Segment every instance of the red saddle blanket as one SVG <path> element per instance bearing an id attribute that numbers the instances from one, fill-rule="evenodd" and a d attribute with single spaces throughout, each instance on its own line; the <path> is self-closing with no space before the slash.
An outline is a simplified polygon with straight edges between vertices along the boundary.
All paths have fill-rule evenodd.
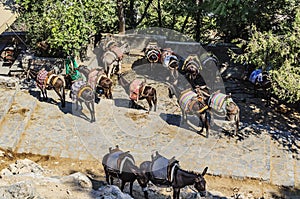
<path id="1" fill-rule="evenodd" d="M 45 89 L 46 85 L 46 80 L 48 76 L 48 71 L 44 69 L 43 69 L 39 71 L 37 76 L 37 80 L 36 82 L 38 87 L 42 89 Z"/>
<path id="2" fill-rule="evenodd" d="M 131 83 L 129 88 L 130 92 L 130 96 L 129 96 L 131 100 L 137 101 L 141 93 L 139 91 L 142 86 L 143 86 L 144 82 L 142 80 L 136 79 L 137 80 L 133 80 Z"/>
<path id="3" fill-rule="evenodd" d="M 111 51 L 115 53 L 118 58 L 118 59 L 122 60 L 123 56 L 123 52 L 122 52 L 121 48 L 120 48 L 117 46 L 112 46 L 110 49 Z"/>

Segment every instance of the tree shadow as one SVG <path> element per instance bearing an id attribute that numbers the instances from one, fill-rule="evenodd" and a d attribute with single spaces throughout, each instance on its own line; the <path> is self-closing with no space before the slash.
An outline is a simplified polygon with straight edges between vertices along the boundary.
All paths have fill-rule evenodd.
<path id="1" fill-rule="evenodd" d="M 239 85 L 232 88 L 228 87 L 227 91 L 232 93 L 233 96 L 236 95 L 234 99 L 240 108 L 241 113 L 240 118 L 243 123 L 240 129 L 240 133 L 237 139 L 241 141 L 241 140 L 246 139 L 252 135 L 259 137 L 262 133 L 262 131 L 266 131 L 270 136 L 274 140 L 280 144 L 286 150 L 293 153 L 299 154 L 300 150 L 300 134 L 299 136 L 300 129 L 299 125 L 300 117 L 300 113 L 298 107 L 300 103 L 291 104 L 281 101 L 277 99 L 273 96 L 271 101 L 271 105 L 266 107 L 266 101 L 263 97 L 264 95 L 259 91 L 256 97 L 254 92 L 253 87 L 250 83 L 240 80 L 236 82 Z"/>
<path id="2" fill-rule="evenodd" d="M 271 197 L 274 199 L 280 199 L 284 198 L 293 199 L 299 199 L 300 197 L 300 190 L 299 188 L 285 187 L 284 186 L 280 187 L 280 191 L 279 189 L 280 194 L 274 193 L 270 193 Z"/>

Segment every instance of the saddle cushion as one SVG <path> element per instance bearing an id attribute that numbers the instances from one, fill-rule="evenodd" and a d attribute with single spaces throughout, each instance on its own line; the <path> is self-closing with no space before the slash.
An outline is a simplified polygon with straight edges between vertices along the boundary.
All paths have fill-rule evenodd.
<path id="1" fill-rule="evenodd" d="M 130 96 L 129 96 L 131 100 L 137 101 L 140 95 L 139 90 L 143 85 L 144 82 L 142 80 L 136 79 L 132 81 L 130 85 Z"/>
<path id="2" fill-rule="evenodd" d="M 84 81 L 76 81 L 72 84 L 71 89 L 71 97 L 73 101 L 76 101 L 78 99 L 78 95 L 79 91 L 82 87 L 86 86 L 88 84 Z"/>
<path id="3" fill-rule="evenodd" d="M 88 83 L 92 88 L 96 88 L 95 87 L 97 84 L 100 76 L 104 76 L 102 75 L 106 76 L 104 70 L 98 69 L 92 69 L 88 75 Z"/>
<path id="4" fill-rule="evenodd" d="M 162 156 L 161 156 L 155 160 L 152 164 L 151 166 L 151 170 L 152 176 L 156 179 L 167 180 L 168 178 L 167 174 L 168 172 L 167 170 L 169 161 L 168 159 Z"/>
<path id="5" fill-rule="evenodd" d="M 175 157 L 171 158 L 173 159 L 168 159 L 158 154 L 157 155 L 153 160 L 152 159 L 150 174 L 151 172 L 152 177 L 161 183 L 161 185 L 166 185 L 171 184 L 174 179 L 174 172 L 176 167 L 179 167 L 179 161 L 175 159 Z"/>
<path id="6" fill-rule="evenodd" d="M 119 60 L 122 60 L 123 56 L 123 52 L 122 52 L 121 48 L 120 48 L 117 46 L 112 46 L 110 49 L 111 51 L 115 53 Z"/>
<path id="7" fill-rule="evenodd" d="M 223 111 L 227 110 L 225 109 L 226 107 L 226 103 L 223 103 L 226 101 L 227 97 L 227 95 L 222 93 L 213 93 L 210 97 L 208 103 L 210 107 L 217 111 Z"/>
<path id="8" fill-rule="evenodd" d="M 129 154 L 129 151 L 125 152 L 121 151 L 115 151 L 110 153 L 106 161 L 106 165 L 109 170 L 119 173 L 126 172 L 130 173 L 132 172 L 128 169 L 124 168 L 124 165 L 126 161 L 130 161 L 133 164 L 135 164 L 133 157 Z"/>
<path id="9" fill-rule="evenodd" d="M 258 82 L 262 82 L 262 71 L 261 69 L 257 69 L 255 70 L 251 73 L 251 74 L 249 78 L 249 81 L 253 83 L 254 85 L 257 79 Z"/>
<path id="10" fill-rule="evenodd" d="M 106 166 L 111 169 L 114 170 L 118 170 L 119 172 L 119 166 L 121 165 L 118 165 L 118 160 L 120 155 L 124 153 L 123 151 L 116 151 L 110 154 L 109 155 L 107 159 Z"/>
<path id="11" fill-rule="evenodd" d="M 192 100 L 193 98 L 197 97 L 197 94 L 194 92 L 190 90 L 187 91 L 182 93 L 179 98 L 178 102 L 182 110 L 187 111 L 188 111 L 189 105 L 189 104 Z"/>
<path id="12" fill-rule="evenodd" d="M 46 80 L 48 76 L 48 71 L 44 69 L 43 69 L 39 71 L 37 76 L 37 80 L 36 82 L 39 88 L 44 89 L 45 89 L 46 85 Z"/>

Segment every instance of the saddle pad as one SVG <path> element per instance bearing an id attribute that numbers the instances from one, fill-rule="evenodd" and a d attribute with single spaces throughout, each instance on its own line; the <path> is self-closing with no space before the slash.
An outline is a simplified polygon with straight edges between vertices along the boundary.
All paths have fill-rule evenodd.
<path id="1" fill-rule="evenodd" d="M 121 49 L 122 48 L 116 47 L 118 46 L 113 46 L 113 48 L 112 46 L 110 50 L 115 53 L 120 60 L 123 58 L 123 53 Z"/>
<path id="2" fill-rule="evenodd" d="M 140 87 L 143 85 L 143 81 L 138 79 L 136 79 L 132 81 L 130 85 L 130 99 L 133 100 L 137 101 L 140 93 L 139 92 Z"/>
<path id="3" fill-rule="evenodd" d="M 37 80 L 36 82 L 39 88 L 44 89 L 45 89 L 46 85 L 46 82 L 45 81 L 48 75 L 48 71 L 44 69 L 43 69 L 39 71 L 37 76 Z"/>
<path id="4" fill-rule="evenodd" d="M 78 93 L 80 89 L 81 88 L 87 84 L 85 81 L 76 81 L 72 84 L 71 89 L 71 96 L 72 100 L 75 100 L 73 101 L 77 100 Z"/>
<path id="5" fill-rule="evenodd" d="M 198 95 L 194 92 L 189 90 L 190 91 L 185 92 L 182 94 L 181 94 L 178 102 L 181 108 L 181 109 L 186 111 L 188 110 L 188 106 L 192 99 L 193 98 L 197 96 Z"/>
<path id="6" fill-rule="evenodd" d="M 224 103 L 226 99 L 227 95 L 222 93 L 216 93 L 211 95 L 208 102 L 209 106 L 213 108 L 214 110 L 219 111 L 225 110 L 226 104 L 227 103 Z"/>
<path id="7" fill-rule="evenodd" d="M 249 81 L 253 83 L 254 85 L 255 83 L 257 78 L 258 82 L 262 82 L 262 71 L 261 69 L 257 69 L 255 70 L 251 73 L 251 74 L 249 78 Z"/>
<path id="8" fill-rule="evenodd" d="M 125 152 L 121 151 L 117 151 L 115 152 L 114 152 L 110 154 L 109 155 L 107 159 L 106 165 L 111 169 L 116 170 L 120 170 L 118 163 L 119 156 Z"/>
<path id="9" fill-rule="evenodd" d="M 216 66 L 218 62 L 217 58 L 211 56 L 207 56 L 203 58 L 202 56 L 201 62 L 204 66 L 208 63 L 206 62 L 212 61 Z"/>
<path id="10" fill-rule="evenodd" d="M 168 174 L 167 170 L 169 162 L 170 161 L 166 158 L 162 156 L 161 156 L 154 161 L 151 166 L 151 171 L 152 175 L 155 179 L 159 179 L 166 180 L 168 179 L 167 172 Z"/>
<path id="11" fill-rule="evenodd" d="M 94 89 L 97 83 L 98 77 L 101 75 L 105 75 L 105 72 L 103 70 L 97 69 L 93 69 L 93 71 L 92 69 L 88 75 L 88 84 Z"/>

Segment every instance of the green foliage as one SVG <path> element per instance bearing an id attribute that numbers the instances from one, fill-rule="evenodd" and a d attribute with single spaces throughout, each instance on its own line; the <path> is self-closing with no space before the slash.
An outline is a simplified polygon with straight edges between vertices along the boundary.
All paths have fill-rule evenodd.
<path id="1" fill-rule="evenodd" d="M 206 0 L 204 2 L 206 11 L 212 13 L 212 17 L 216 19 L 217 27 L 219 35 L 227 42 L 231 42 L 232 39 L 240 38 L 244 39 L 248 39 L 249 35 L 249 29 L 251 25 L 255 25 L 257 29 L 262 32 L 272 30 L 278 34 L 282 34 L 288 27 L 289 29 L 295 15 L 295 11 L 298 4 L 298 0 L 265 0 L 261 1 L 245 0 Z"/>
<path id="2" fill-rule="evenodd" d="M 299 61 L 300 44 L 296 41 L 300 41 L 300 7 L 296 13 L 291 29 L 283 35 L 279 35 L 275 34 L 271 31 L 263 32 L 258 31 L 255 26 L 252 27 L 251 32 L 252 34 L 249 42 L 243 41 L 239 42 L 241 46 L 245 46 L 245 54 L 238 55 L 231 52 L 231 55 L 234 60 L 240 63 L 245 62 L 253 64 L 259 68 L 265 69 L 269 66 L 273 84 L 272 86 L 275 94 L 281 99 L 285 99 L 289 102 L 295 102 L 300 100 L 300 59 Z"/>
<path id="3" fill-rule="evenodd" d="M 32 48 L 35 48 L 38 42 L 45 41 L 50 45 L 50 55 L 59 56 L 64 56 L 73 54 L 76 55 L 87 45 L 90 36 L 91 36 L 100 30 L 106 30 L 113 26 L 117 19 L 115 15 L 115 4 L 113 4 L 108 0 L 67 0 L 63 1 L 55 0 L 17 0 L 17 3 L 21 6 L 20 10 L 28 31 L 28 38 L 31 44 Z"/>

